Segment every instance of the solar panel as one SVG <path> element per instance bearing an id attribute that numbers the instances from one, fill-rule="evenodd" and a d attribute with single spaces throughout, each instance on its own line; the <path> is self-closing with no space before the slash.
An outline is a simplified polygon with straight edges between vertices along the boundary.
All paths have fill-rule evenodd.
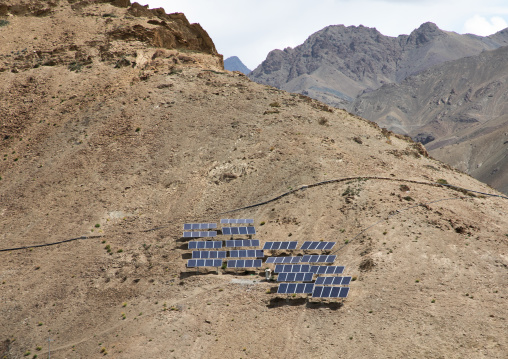
<path id="1" fill-rule="evenodd" d="M 298 242 L 296 241 L 285 241 L 283 242 L 265 242 L 263 249 L 272 250 L 287 249 L 291 250 L 296 249 Z"/>
<path id="2" fill-rule="evenodd" d="M 308 241 L 304 242 L 300 249 L 303 250 L 331 250 L 335 244 L 335 242 L 314 241 Z"/>
<path id="3" fill-rule="evenodd" d="M 251 235 L 256 234 L 255 228 L 252 226 L 248 226 L 250 227 L 223 227 L 222 230 L 222 234 L 227 235 L 237 235 L 241 234 L 246 235 Z"/>
<path id="4" fill-rule="evenodd" d="M 183 237 L 186 238 L 191 238 L 210 237 L 216 237 L 217 233 L 216 231 L 197 231 L 195 232 L 183 232 Z"/>
<path id="5" fill-rule="evenodd" d="M 314 284 L 312 283 L 280 283 L 277 292 L 279 294 L 310 294 L 313 292 Z"/>
<path id="6" fill-rule="evenodd" d="M 259 247 L 260 242 L 256 239 L 251 240 L 245 239 L 247 240 L 226 240 L 226 244 L 225 247 L 232 247 L 230 248 L 239 247 Z"/>
<path id="7" fill-rule="evenodd" d="M 189 241 L 188 244 L 188 249 L 217 249 L 222 248 L 222 241 Z"/>
<path id="8" fill-rule="evenodd" d="M 189 259 L 187 263 L 187 267 L 221 267 L 222 265 L 222 260 L 220 259 Z"/>
<path id="9" fill-rule="evenodd" d="M 229 256 L 233 258 L 260 258 L 264 257 L 264 255 L 263 250 L 231 250 Z"/>
<path id="10" fill-rule="evenodd" d="M 289 256 L 287 257 L 268 257 L 266 261 L 266 263 L 291 263 L 295 264 L 300 262 L 302 257 L 303 256 L 295 256 L 291 257 Z"/>
<path id="11" fill-rule="evenodd" d="M 187 223 L 185 224 L 184 225 L 184 230 L 207 229 L 213 229 L 217 228 L 217 224 L 215 223 Z"/>
<path id="12" fill-rule="evenodd" d="M 193 251 L 192 254 L 192 259 L 211 259 L 226 258 L 226 251 Z"/>
<path id="13" fill-rule="evenodd" d="M 220 222 L 222 224 L 253 224 L 255 220 L 251 219 L 221 219 Z"/>
<path id="14" fill-rule="evenodd" d="M 314 285 L 314 288 L 312 293 L 312 297 L 317 298 L 346 298 L 348 294 L 350 288 L 348 287 L 331 287 Z"/>
<path id="15" fill-rule="evenodd" d="M 277 281 L 280 282 L 311 282 L 313 279 L 313 273 L 309 272 L 283 272 L 278 274 Z"/>
<path id="16" fill-rule="evenodd" d="M 322 276 L 324 277 L 319 277 L 317 278 L 315 283 L 317 284 L 324 285 L 349 285 L 351 281 L 351 277 L 338 277 Z"/>
<path id="17" fill-rule="evenodd" d="M 310 267 L 309 271 L 312 272 L 316 274 L 342 274 L 344 271 L 345 267 L 343 266 L 325 266 L 315 265 Z"/>
<path id="18" fill-rule="evenodd" d="M 255 260 L 228 260 L 227 263 L 227 267 L 230 268 L 258 268 L 262 266 L 262 261 L 261 259 L 257 259 Z"/>
<path id="19" fill-rule="evenodd" d="M 310 272 L 310 265 L 305 265 L 295 264 L 297 265 L 291 264 L 277 264 L 275 267 L 274 273 L 278 273 L 287 272 L 285 273 L 292 272 Z"/>
<path id="20" fill-rule="evenodd" d="M 336 255 L 303 255 L 301 261 L 303 263 L 332 263 L 336 260 Z"/>

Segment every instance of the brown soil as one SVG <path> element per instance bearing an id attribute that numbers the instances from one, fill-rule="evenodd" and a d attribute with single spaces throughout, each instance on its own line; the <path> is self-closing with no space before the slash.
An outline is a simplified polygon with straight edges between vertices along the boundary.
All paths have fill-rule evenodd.
<path id="1" fill-rule="evenodd" d="M 51 243 L 82 236 L 88 237 L 56 245 L 0 252 L 0 355 L 5 358 L 46 357 L 51 336 L 51 358 L 271 358 L 298 356 L 308 358 L 505 358 L 507 350 L 508 200 L 464 192 L 429 184 L 439 180 L 482 192 L 497 193 L 484 184 L 429 157 L 414 143 L 378 128 L 374 124 L 307 98 L 253 83 L 242 75 L 221 70 L 221 56 L 173 49 L 160 49 L 138 42 L 111 40 L 118 49 L 133 46 L 130 66 L 116 66 L 118 60 L 103 60 L 89 47 L 91 62 L 75 72 L 65 63 L 0 73 L 0 110 L 2 125 L 0 143 L 0 249 Z M 275 294 L 277 284 L 264 281 L 264 268 L 246 273 L 229 270 L 188 270 L 185 265 L 190 252 L 181 236 L 183 222 L 219 222 L 220 218 L 254 218 L 260 242 L 278 240 L 337 240 L 335 264 L 347 266 L 345 274 L 356 277 L 346 301 L 317 301 L 302 296 L 288 297 Z M 71 29 L 78 35 L 72 42 L 85 40 L 88 18 L 78 14 L 73 21 L 59 21 L 59 12 L 47 17 L 9 17 L 9 26 L 0 28 L 2 56 L 38 44 L 31 32 L 51 34 Z M 350 180 L 309 187 L 263 205 L 229 213 L 223 212 L 270 199 L 290 190 L 321 181 L 346 177 Z M 128 9 L 99 4 L 85 9 L 90 13 L 118 12 L 119 20 Z M 61 14 L 72 14 L 63 1 Z M 62 24 L 54 30 L 48 23 Z"/>

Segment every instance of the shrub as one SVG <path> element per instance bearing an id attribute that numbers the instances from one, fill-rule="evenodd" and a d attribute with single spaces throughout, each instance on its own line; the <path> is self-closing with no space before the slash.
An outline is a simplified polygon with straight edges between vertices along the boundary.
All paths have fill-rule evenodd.
<path id="1" fill-rule="evenodd" d="M 280 103 L 276 102 L 272 102 L 271 104 L 270 102 L 270 107 L 281 107 Z"/>
<path id="2" fill-rule="evenodd" d="M 439 179 L 438 178 L 437 183 L 442 184 L 448 184 L 447 180 L 443 179 Z"/>
<path id="3" fill-rule="evenodd" d="M 100 224 L 95 224 L 95 227 L 98 228 L 100 227 Z"/>
<path id="4" fill-rule="evenodd" d="M 9 21 L 5 20 L 0 20 L 0 27 L 3 27 L 9 25 Z"/>

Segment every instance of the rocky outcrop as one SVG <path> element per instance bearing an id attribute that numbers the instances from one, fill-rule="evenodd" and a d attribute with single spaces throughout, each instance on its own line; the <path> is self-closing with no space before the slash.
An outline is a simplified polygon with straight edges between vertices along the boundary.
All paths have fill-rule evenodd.
<path id="1" fill-rule="evenodd" d="M 51 66 L 66 65 L 72 71 L 79 71 L 84 67 L 93 65 L 94 61 L 106 62 L 114 66 L 137 66 L 138 51 L 142 52 L 150 48 L 185 51 L 190 55 L 204 54 L 211 55 L 222 70 L 223 66 L 222 56 L 218 53 L 212 40 L 204 29 L 198 24 L 191 24 L 182 13 L 167 14 L 162 8 L 152 9 L 129 0 L 90 0 L 70 1 L 45 1 L 5 2 L 0 4 L 0 15 L 7 16 L 3 26 L 21 26 L 21 22 L 15 20 L 21 16 L 42 16 L 51 13 L 54 20 L 47 21 L 66 21 L 69 17 L 69 11 L 75 16 L 81 18 L 83 28 L 76 28 L 76 31 L 85 31 L 89 35 L 86 41 L 80 41 L 77 32 L 61 34 L 50 32 L 52 25 L 42 26 L 35 38 L 26 33 L 26 47 L 21 51 L 0 53 L 0 72 L 6 71 L 17 72 L 42 66 Z M 171 54 L 173 65 L 182 62 L 177 54 Z M 37 41 L 38 37 L 47 38 L 46 42 Z M 149 62 L 142 60 L 144 66 Z M 194 61 L 184 61 L 189 64 Z"/>

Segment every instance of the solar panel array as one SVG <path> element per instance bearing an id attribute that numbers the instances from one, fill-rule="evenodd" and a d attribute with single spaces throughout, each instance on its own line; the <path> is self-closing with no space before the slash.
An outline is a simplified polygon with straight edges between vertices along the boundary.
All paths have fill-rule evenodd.
<path id="1" fill-rule="evenodd" d="M 232 247 L 230 248 L 239 247 L 259 247 L 260 243 L 260 241 L 256 239 L 249 239 L 245 240 L 226 240 L 225 243 L 226 241 L 225 247 Z"/>
<path id="2" fill-rule="evenodd" d="M 314 285 L 314 288 L 312 293 L 312 297 L 315 298 L 346 298 L 348 294 L 350 288 L 348 287 L 336 287 L 322 286 Z"/>
<path id="3" fill-rule="evenodd" d="M 216 237 L 217 233 L 217 231 L 197 231 L 195 232 L 183 232 L 183 237 L 186 238 L 191 238 L 210 237 Z"/>
<path id="4" fill-rule="evenodd" d="M 275 266 L 274 273 L 289 272 L 311 272 L 315 274 L 343 274 L 345 267 L 343 266 L 335 266 L 317 265 L 295 264 L 277 264 Z M 274 256 L 269 258 L 275 258 Z"/>
<path id="5" fill-rule="evenodd" d="M 255 220 L 251 219 L 221 219 L 220 222 L 222 224 L 253 224 Z"/>
<path id="6" fill-rule="evenodd" d="M 277 281 L 280 282 L 312 282 L 314 273 L 309 272 L 283 272 L 278 274 Z"/>
<path id="7" fill-rule="evenodd" d="M 226 258 L 226 251 L 193 251 L 192 254 L 192 258 L 195 259 L 213 259 Z"/>
<path id="8" fill-rule="evenodd" d="M 349 285 L 351 281 L 351 277 L 339 277 L 321 276 L 323 277 L 318 277 L 315 282 L 315 284 L 320 285 Z"/>
<path id="9" fill-rule="evenodd" d="M 227 263 L 227 268 L 258 268 L 262 266 L 262 261 L 261 259 L 258 259 L 254 260 L 228 260 Z"/>
<path id="10" fill-rule="evenodd" d="M 302 257 L 300 256 L 289 256 L 287 257 L 268 257 L 266 261 L 266 263 L 299 263 Z"/>
<path id="11" fill-rule="evenodd" d="M 295 272 L 310 272 L 310 265 L 302 265 L 296 264 L 298 265 L 286 264 L 287 265 L 281 264 L 279 264 L 275 266 L 274 273 L 281 273 L 286 272 L 284 273 Z"/>
<path id="12" fill-rule="evenodd" d="M 217 228 L 217 224 L 215 223 L 187 223 L 185 224 L 184 225 L 184 230 L 188 230 L 205 229 L 213 229 Z"/>
<path id="13" fill-rule="evenodd" d="M 189 241 L 188 244 L 188 249 L 215 249 L 222 248 L 222 241 Z"/>
<path id="14" fill-rule="evenodd" d="M 264 256 L 263 250 L 231 250 L 230 253 L 230 257 L 235 258 L 263 258 Z"/>
<path id="15" fill-rule="evenodd" d="M 304 263 L 332 263 L 336 260 L 336 255 L 303 255 L 301 258 L 301 262 Z"/>
<path id="16" fill-rule="evenodd" d="M 225 235 L 252 235 L 256 234 L 255 227 L 251 226 L 247 226 L 249 227 L 223 227 L 222 230 L 222 234 Z"/>
<path id="17" fill-rule="evenodd" d="M 277 292 L 279 294 L 310 294 L 313 292 L 314 284 L 312 283 L 280 283 Z"/>
<path id="18" fill-rule="evenodd" d="M 189 259 L 187 263 L 187 267 L 221 267 L 223 262 L 221 259 Z"/>
<path id="19" fill-rule="evenodd" d="M 336 256 L 334 255 L 305 255 L 303 256 L 299 256 L 277 257 L 268 257 L 265 263 L 290 263 L 294 264 L 299 263 L 334 263 Z"/>
<path id="20" fill-rule="evenodd" d="M 342 274 L 344 271 L 345 267 L 343 266 L 325 266 L 313 265 L 315 266 L 311 266 L 309 271 L 314 273 L 315 274 Z"/>
<path id="21" fill-rule="evenodd" d="M 337 242 L 331 242 L 311 241 L 307 241 L 305 242 L 304 242 L 300 249 L 303 250 L 331 250 L 335 244 Z"/>
<path id="22" fill-rule="evenodd" d="M 297 247 L 298 242 L 296 241 L 285 241 L 283 242 L 265 242 L 263 248 L 261 249 L 270 250 L 288 249 L 291 250 L 296 249 Z"/>

